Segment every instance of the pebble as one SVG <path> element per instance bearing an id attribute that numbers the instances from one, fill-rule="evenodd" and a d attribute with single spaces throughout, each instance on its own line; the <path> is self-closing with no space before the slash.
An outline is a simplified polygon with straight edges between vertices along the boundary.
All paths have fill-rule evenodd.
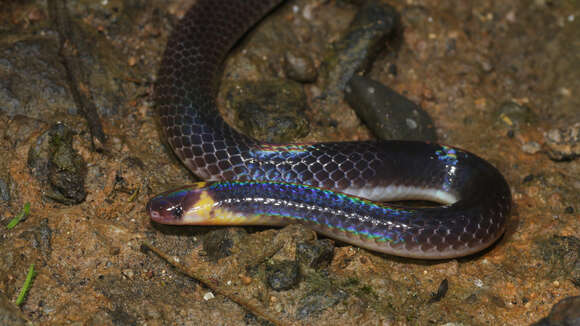
<path id="1" fill-rule="evenodd" d="M 537 121 L 537 117 L 533 111 L 528 107 L 517 103 L 512 101 L 508 101 L 501 104 L 496 112 L 497 120 L 502 124 L 514 129 L 518 129 L 526 125 L 531 124 Z"/>
<path id="2" fill-rule="evenodd" d="M 277 291 L 288 290 L 292 288 L 298 284 L 299 280 L 299 265 L 294 261 L 288 260 L 284 260 L 271 263 L 266 268 L 266 273 L 267 283 L 272 289 Z"/>
<path id="3" fill-rule="evenodd" d="M 328 266 L 333 257 L 334 251 L 334 242 L 329 239 L 318 240 L 318 241 L 298 243 L 296 247 L 296 255 L 299 262 L 303 265 L 312 268 L 317 269 Z"/>
<path id="4" fill-rule="evenodd" d="M 305 55 L 301 54 L 294 53 L 289 51 L 285 53 L 284 60 L 284 70 L 286 77 L 298 82 L 305 83 L 310 83 L 315 81 L 318 75 L 316 68 L 312 59 Z"/>
<path id="5" fill-rule="evenodd" d="M 348 293 L 342 290 L 333 288 L 329 288 L 324 291 L 314 292 L 310 293 L 300 300 L 299 306 L 296 312 L 297 319 L 303 319 L 308 317 L 309 315 L 320 312 L 326 309 L 335 305 L 348 297 Z"/>
<path id="6" fill-rule="evenodd" d="M 571 160 L 580 156 L 580 121 L 568 127 L 552 129 L 545 134 L 544 137 L 546 141 L 545 144 L 548 150 L 547 153 L 551 160 L 558 161 Z"/>
<path id="7" fill-rule="evenodd" d="M 214 294 L 212 292 L 208 292 L 204 294 L 203 299 L 206 301 L 208 301 L 215 298 Z"/>
<path id="8" fill-rule="evenodd" d="M 85 179 L 87 172 L 87 166 L 84 160 L 72 146 L 74 132 L 65 125 L 61 123 L 57 123 L 40 135 L 30 150 L 28 156 L 28 165 L 35 177 L 44 184 L 46 184 L 45 195 L 55 201 L 65 204 L 72 205 L 80 203 L 86 198 Z"/>
<path id="9" fill-rule="evenodd" d="M 541 145 L 534 141 L 529 141 L 522 145 L 522 151 L 529 154 L 535 154 L 541 150 Z"/>
<path id="10" fill-rule="evenodd" d="M 368 78 L 359 76 L 353 76 L 345 90 L 345 99 L 377 137 L 385 140 L 394 139 L 433 141 L 437 140 L 434 124 L 431 118 L 422 108 L 403 96 L 383 84 Z"/>
<path id="11" fill-rule="evenodd" d="M 231 255 L 231 248 L 247 234 L 245 230 L 240 228 L 226 228 L 209 232 L 204 235 L 203 244 L 203 248 L 206 253 L 208 258 L 213 262 Z"/>

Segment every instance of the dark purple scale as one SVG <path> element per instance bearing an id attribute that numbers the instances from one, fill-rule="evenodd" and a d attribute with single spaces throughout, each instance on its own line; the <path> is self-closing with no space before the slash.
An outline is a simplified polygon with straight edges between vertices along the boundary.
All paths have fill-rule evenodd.
<path id="1" fill-rule="evenodd" d="M 371 200 L 416 199 L 427 199 L 448 204 L 440 207 L 417 210 L 412 214 L 397 214 L 376 208 L 368 212 L 373 217 L 386 223 L 360 222 L 361 231 L 358 235 L 340 230 L 339 225 L 356 228 L 346 217 L 326 216 L 320 218 L 336 222 L 334 227 L 321 225 L 317 230 L 327 235 L 348 241 L 358 237 L 363 240 L 350 242 L 375 250 L 403 256 L 426 258 L 456 257 L 469 254 L 488 247 L 503 234 L 511 206 L 510 189 L 502 175 L 493 166 L 471 153 L 436 144 L 412 141 L 379 141 L 322 143 L 288 146 L 288 150 L 272 147 L 237 132 L 226 124 L 219 114 L 215 99 L 223 60 L 233 45 L 258 21 L 281 2 L 280 0 L 198 0 L 177 26 L 168 41 L 155 86 L 155 102 L 160 124 L 167 140 L 176 154 L 193 173 L 206 180 L 249 180 L 299 183 L 365 197 Z M 369 232 L 389 234 L 401 241 L 378 241 L 361 236 Z M 385 223 L 412 225 L 404 230 L 376 229 Z M 286 192 L 273 188 L 269 191 L 281 191 L 271 196 L 280 196 Z M 311 195 L 299 193 L 298 197 L 307 198 Z M 316 199 L 317 206 L 325 201 L 320 198 Z M 324 192 L 315 192 L 315 196 L 324 196 Z M 361 208 L 352 206 L 348 210 Z"/>

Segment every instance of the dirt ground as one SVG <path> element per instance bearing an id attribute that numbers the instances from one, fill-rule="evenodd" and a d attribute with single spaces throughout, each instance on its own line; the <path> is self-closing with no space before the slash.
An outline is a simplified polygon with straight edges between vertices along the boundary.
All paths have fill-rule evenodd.
<path id="1" fill-rule="evenodd" d="M 580 295 L 580 96 L 580 7 L 577 1 L 450 1 L 388 1 L 400 16 L 395 33 L 385 41 L 366 74 L 400 92 L 431 115 L 440 142 L 469 150 L 497 166 L 512 188 L 514 208 L 505 236 L 489 250 L 467 258 L 430 262 L 387 256 L 323 239 L 299 225 L 282 228 L 182 228 L 153 225 L 144 211 L 148 199 L 159 192 L 196 180 L 161 142 L 155 120 L 151 91 L 168 34 L 193 1 L 68 1 L 69 35 L 64 42 L 66 50 L 59 52 L 59 33 L 46 1 L 0 1 L 0 300 L 0 309 L 14 324 L 63 325 L 259 325 L 278 324 L 329 325 L 529 325 L 548 315 L 554 304 L 567 297 Z M 225 119 L 244 132 L 268 139 L 307 141 L 368 139 L 374 137 L 344 100 L 320 104 L 317 98 L 325 91 L 325 62 L 359 8 L 348 1 L 289 0 L 252 31 L 227 60 L 219 102 Z M 262 130 L 248 122 L 254 119 L 247 111 L 237 111 L 230 97 L 247 82 L 284 79 L 288 52 L 307 59 L 319 74 L 315 82 L 301 82 L 307 107 L 273 116 L 275 128 Z M 101 119 L 106 141 L 93 137 L 79 107 L 83 98 L 93 104 Z M 37 272 L 28 294 L 18 310 L 14 304 L 32 263 Z M 146 248 L 149 244 L 176 258 L 173 266 Z M 6 227 L 23 209 L 30 202 L 30 213 L 11 230 Z M 196 275 L 194 279 L 180 272 L 180 268 Z"/>

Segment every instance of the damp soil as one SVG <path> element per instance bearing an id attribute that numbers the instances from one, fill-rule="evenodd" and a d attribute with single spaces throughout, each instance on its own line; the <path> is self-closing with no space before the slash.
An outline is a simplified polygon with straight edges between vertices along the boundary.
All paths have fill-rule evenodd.
<path id="1" fill-rule="evenodd" d="M 387 256 L 325 239 L 298 225 L 284 228 L 178 228 L 151 224 L 144 210 L 147 200 L 157 193 L 196 180 L 162 142 L 155 121 L 151 92 L 167 36 L 192 1 L 68 1 L 68 17 L 76 36 L 70 38 L 78 71 L 64 64 L 58 36 L 45 1 L 0 2 L 0 310 L 5 321 L 43 325 L 251 325 L 286 324 L 311 325 L 529 325 L 547 316 L 558 301 L 580 294 L 580 163 L 579 159 L 580 85 L 580 5 L 573 1 L 389 1 L 397 16 L 393 32 L 378 41 L 382 46 L 371 54 L 372 62 L 361 61 L 355 73 L 364 74 L 403 95 L 431 116 L 439 142 L 470 150 L 494 164 L 506 178 L 512 189 L 514 209 L 505 234 L 491 249 L 467 258 L 429 262 Z M 324 89 L 339 82 L 327 80 L 341 52 L 336 49 L 363 1 L 291 0 L 269 16 L 239 44 L 226 61 L 219 102 L 223 116 L 237 129 L 263 139 L 285 141 L 363 140 L 375 137 L 338 93 Z M 290 91 L 279 91 L 290 107 L 281 107 L 266 101 L 263 113 L 251 98 L 237 100 L 239 93 L 259 87 L 261 81 Z M 100 117 L 106 141 L 101 144 L 91 133 L 74 94 L 90 98 Z M 145 248 L 147 242 L 203 275 L 206 284 L 184 274 Z M 15 303 L 31 263 L 37 271 L 25 301 L 17 308 Z M 268 322 L 249 306 L 241 304 L 234 298 L 245 298 L 275 317 Z M 30 211 L 12 230 L 6 227 L 23 209 L 30 202 Z M 269 88 L 261 88 L 258 93 L 275 96 Z"/>

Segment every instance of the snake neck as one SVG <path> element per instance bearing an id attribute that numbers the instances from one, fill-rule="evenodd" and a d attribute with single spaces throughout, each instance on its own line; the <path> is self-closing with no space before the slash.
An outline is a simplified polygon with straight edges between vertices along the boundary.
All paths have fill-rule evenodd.
<path id="1" fill-rule="evenodd" d="M 239 39 L 258 21 L 281 2 L 281 0 L 250 0 L 242 1 L 220 0 L 198 0 L 186 14 L 175 28 L 168 41 L 157 78 L 154 95 L 155 106 L 163 134 L 175 153 L 187 167 L 199 177 L 210 180 L 232 179 L 238 173 L 245 173 L 238 168 L 235 172 L 233 166 L 249 159 L 249 149 L 259 144 L 256 140 L 236 132 L 223 120 L 218 111 L 215 100 L 221 73 L 221 66 L 227 54 Z"/>

